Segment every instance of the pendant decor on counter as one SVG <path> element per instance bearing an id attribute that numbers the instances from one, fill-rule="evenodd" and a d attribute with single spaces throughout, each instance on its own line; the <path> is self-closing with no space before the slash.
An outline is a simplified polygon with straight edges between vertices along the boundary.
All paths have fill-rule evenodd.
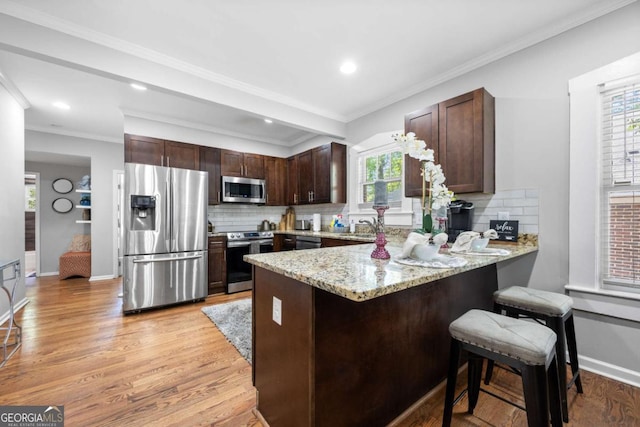
<path id="1" fill-rule="evenodd" d="M 433 215 L 450 204 L 454 196 L 453 192 L 449 190 L 444 184 L 446 178 L 440 164 L 435 164 L 434 150 L 427 147 L 425 141 L 416 138 L 414 132 L 410 132 L 405 135 L 401 134 L 395 134 L 392 136 L 395 142 L 401 146 L 403 153 L 421 162 L 420 172 L 422 177 L 422 195 L 421 199 L 422 217 L 422 228 L 415 231 L 424 234 L 433 232 Z M 438 230 L 442 232 L 445 230 Z"/>
<path id="2" fill-rule="evenodd" d="M 370 258 L 377 259 L 390 259 L 390 255 L 385 247 L 387 242 L 384 230 L 384 213 L 390 206 L 372 206 L 378 213 L 378 217 L 376 227 L 376 239 L 375 241 L 376 247 L 372 253 Z"/>

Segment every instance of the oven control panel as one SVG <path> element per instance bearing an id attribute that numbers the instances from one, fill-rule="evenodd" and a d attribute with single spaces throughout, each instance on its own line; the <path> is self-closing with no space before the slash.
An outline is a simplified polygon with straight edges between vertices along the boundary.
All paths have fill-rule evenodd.
<path id="1" fill-rule="evenodd" d="M 257 232 L 235 232 L 227 233 L 228 240 L 249 240 L 266 239 L 273 238 L 273 232 L 269 231 L 259 231 L 261 232 L 255 231 Z"/>

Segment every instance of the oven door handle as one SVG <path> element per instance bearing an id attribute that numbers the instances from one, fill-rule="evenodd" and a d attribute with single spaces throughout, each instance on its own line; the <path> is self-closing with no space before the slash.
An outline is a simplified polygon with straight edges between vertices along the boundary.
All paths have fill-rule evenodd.
<path id="1" fill-rule="evenodd" d="M 227 248 L 245 247 L 250 246 L 250 241 L 233 241 L 227 243 Z"/>

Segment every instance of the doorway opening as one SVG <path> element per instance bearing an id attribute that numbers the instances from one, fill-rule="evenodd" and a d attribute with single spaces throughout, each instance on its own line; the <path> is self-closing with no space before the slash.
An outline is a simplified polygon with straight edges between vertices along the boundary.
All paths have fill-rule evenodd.
<path id="1" fill-rule="evenodd" d="M 39 173 L 26 172 L 24 176 L 25 196 L 25 256 L 24 277 L 34 277 L 39 274 L 38 269 L 39 264 L 38 249 L 38 226 L 39 222 L 38 217 L 38 197 Z"/>

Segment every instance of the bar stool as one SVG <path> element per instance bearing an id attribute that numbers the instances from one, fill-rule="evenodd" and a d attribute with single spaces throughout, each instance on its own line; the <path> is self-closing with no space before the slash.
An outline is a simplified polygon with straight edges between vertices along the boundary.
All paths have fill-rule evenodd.
<path id="1" fill-rule="evenodd" d="M 557 334 L 556 351 L 559 369 L 559 379 L 561 390 L 561 400 L 564 422 L 568 422 L 567 391 L 575 382 L 578 393 L 583 393 L 579 370 L 573 315 L 572 309 L 573 301 L 570 297 L 562 294 L 522 287 L 515 286 L 499 290 L 494 293 L 494 311 L 500 314 L 503 310 L 508 316 L 519 318 L 526 317 L 542 322 Z M 566 360 L 567 346 L 569 352 L 572 377 L 567 383 Z M 494 363 L 489 361 L 484 384 L 489 384 L 492 375 Z"/>
<path id="2" fill-rule="evenodd" d="M 514 404 L 494 394 L 480 388 L 483 358 L 506 364 L 521 371 L 525 401 L 525 408 L 529 427 L 548 426 L 550 411 L 552 426 L 562 426 L 557 363 L 555 352 L 556 334 L 550 329 L 538 324 L 504 316 L 488 311 L 472 309 L 451 323 L 449 329 L 452 338 L 442 427 L 449 427 L 452 419 L 455 389 L 461 350 L 469 351 L 468 373 L 469 413 L 473 414 L 481 390 L 510 404 Z"/>

